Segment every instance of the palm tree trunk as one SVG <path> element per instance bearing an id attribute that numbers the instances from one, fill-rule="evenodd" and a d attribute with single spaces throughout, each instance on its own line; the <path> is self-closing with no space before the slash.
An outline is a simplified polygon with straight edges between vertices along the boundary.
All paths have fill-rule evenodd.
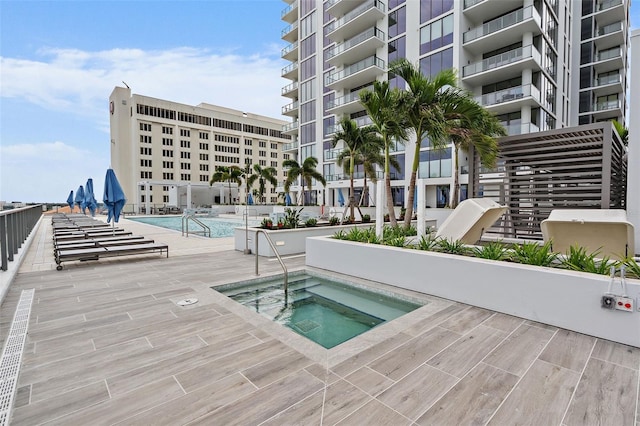
<path id="1" fill-rule="evenodd" d="M 420 155 L 420 149 L 421 145 L 420 141 L 416 141 L 416 145 L 412 167 L 412 172 L 409 186 L 408 191 L 408 201 L 406 206 L 404 222 L 404 227 L 408 229 L 410 227 L 413 214 L 413 208 L 415 196 L 415 192 L 417 176 L 417 171 L 419 167 Z"/>
<path id="2" fill-rule="evenodd" d="M 349 196 L 350 216 L 350 220 L 352 223 L 355 219 L 354 214 L 354 206 L 355 202 L 354 193 L 354 164 L 355 160 L 353 155 L 351 155 L 350 162 L 350 192 Z"/>
<path id="3" fill-rule="evenodd" d="M 229 205 L 231 205 L 231 182 L 229 179 L 228 184 L 229 182 Z"/>
<path id="4" fill-rule="evenodd" d="M 387 207 L 389 213 L 390 225 L 393 226 L 397 226 L 397 222 L 393 202 L 392 193 L 390 179 L 390 157 L 388 143 L 385 143 L 385 187 Z"/>
<path id="5" fill-rule="evenodd" d="M 453 146 L 454 154 L 454 165 L 453 163 L 454 182 L 453 195 L 450 204 L 450 208 L 455 209 L 458 204 L 460 187 L 459 182 L 459 177 L 458 166 L 459 156 L 458 147 L 455 143 Z"/>

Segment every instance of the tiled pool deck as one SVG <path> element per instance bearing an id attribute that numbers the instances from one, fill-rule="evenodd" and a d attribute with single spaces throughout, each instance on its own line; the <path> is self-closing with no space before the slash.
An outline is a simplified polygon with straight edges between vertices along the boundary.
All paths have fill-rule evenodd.
<path id="1" fill-rule="evenodd" d="M 22 289 L 36 288 L 12 425 L 62 424 L 71 425 L 127 424 L 280 425 L 406 425 L 519 424 L 544 425 L 638 425 L 640 349 L 449 301 L 421 295 L 428 302 L 424 307 L 328 351 L 274 324 L 216 292 L 209 287 L 254 278 L 255 258 L 233 250 L 232 239 L 183 238 L 178 233 L 123 220 L 120 227 L 170 245 L 169 258 L 153 255 L 69 263 L 58 273 L 53 263 L 50 220 L 45 219 L 40 227 L 0 312 L 0 336 L 4 339 Z M 280 273 L 279 263 L 261 259 L 261 276 Z M 285 260 L 289 270 L 304 269 L 304 256 Z M 199 303 L 186 307 L 176 306 L 177 300 L 198 297 Z"/>

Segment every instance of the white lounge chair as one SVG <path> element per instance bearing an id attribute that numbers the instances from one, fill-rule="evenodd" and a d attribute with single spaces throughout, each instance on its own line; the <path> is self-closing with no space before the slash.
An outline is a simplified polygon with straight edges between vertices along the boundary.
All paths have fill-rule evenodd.
<path id="1" fill-rule="evenodd" d="M 502 206 L 489 198 L 473 198 L 462 201 L 437 230 L 436 237 L 446 239 L 453 241 L 460 241 L 466 244 L 475 244 L 481 237 L 484 231 L 493 225 L 505 212 L 508 207 Z"/>

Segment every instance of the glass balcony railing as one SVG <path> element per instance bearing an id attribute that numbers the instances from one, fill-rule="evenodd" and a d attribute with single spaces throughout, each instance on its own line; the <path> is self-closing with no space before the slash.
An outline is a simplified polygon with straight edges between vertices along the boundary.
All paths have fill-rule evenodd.
<path id="1" fill-rule="evenodd" d="M 532 17 L 536 19 L 537 22 L 541 22 L 540 16 L 537 11 L 533 6 L 528 6 L 528 7 L 514 11 L 491 21 L 485 23 L 468 31 L 463 34 L 463 43 L 469 42 L 476 39 L 498 31 L 521 22 Z"/>
<path id="2" fill-rule="evenodd" d="M 298 101 L 296 101 L 294 102 L 289 104 L 282 107 L 282 114 L 286 114 L 290 112 L 298 109 L 298 105 L 299 105 Z"/>
<path id="3" fill-rule="evenodd" d="M 298 7 L 298 3 L 296 0 L 295 2 L 283 9 L 281 13 L 281 17 L 283 17 Z"/>
<path id="4" fill-rule="evenodd" d="M 291 72 L 292 72 L 298 68 L 298 62 L 294 62 L 283 68 L 282 69 L 282 73 L 281 75 L 283 76 Z"/>
<path id="5" fill-rule="evenodd" d="M 465 0 L 464 3 L 464 9 L 466 9 L 471 7 L 485 0 Z"/>
<path id="6" fill-rule="evenodd" d="M 360 91 L 365 89 L 372 90 L 372 86 L 358 90 L 328 102 L 327 103 L 327 108 L 330 109 L 344 105 L 352 102 L 359 101 L 359 95 Z"/>
<path id="7" fill-rule="evenodd" d="M 621 108 L 621 102 L 618 98 L 617 100 L 613 100 L 597 102 L 594 105 L 594 111 L 604 111 L 614 109 Z"/>
<path id="8" fill-rule="evenodd" d="M 598 52 L 597 56 L 597 60 L 599 61 L 603 61 L 619 57 L 621 56 L 621 51 L 619 47 L 615 47 L 617 48 L 614 48 Z"/>
<path id="9" fill-rule="evenodd" d="M 294 82 L 282 88 L 282 93 L 283 95 L 290 92 L 298 89 L 298 82 Z"/>
<path id="10" fill-rule="evenodd" d="M 532 96 L 539 100 L 540 96 L 540 91 L 534 86 L 530 84 L 526 85 L 523 85 L 485 94 L 475 98 L 481 105 L 486 106 L 494 105 L 519 99 L 525 97 Z"/>
<path id="11" fill-rule="evenodd" d="M 343 43 L 337 45 L 331 49 L 327 53 L 327 59 L 330 59 L 337 55 L 342 53 L 347 50 L 371 38 L 375 37 L 379 39 L 384 42 L 386 37 L 384 32 L 374 27 L 348 40 Z"/>
<path id="12" fill-rule="evenodd" d="M 292 24 L 283 29 L 281 33 L 281 37 L 283 37 L 298 28 L 298 22 L 296 22 Z"/>
<path id="13" fill-rule="evenodd" d="M 328 75 L 326 78 L 326 85 L 329 85 L 365 69 L 375 66 L 384 70 L 385 66 L 385 62 L 381 59 L 374 56 L 369 57 L 349 66 L 342 70 Z"/>
<path id="14" fill-rule="evenodd" d="M 598 2 L 597 10 L 600 11 L 608 9 L 622 4 L 622 0 L 606 0 L 599 3 Z"/>
<path id="15" fill-rule="evenodd" d="M 293 142 L 285 144 L 282 145 L 282 151 L 289 151 L 297 149 L 299 145 L 299 143 L 300 142 L 297 141 Z"/>
<path id="16" fill-rule="evenodd" d="M 532 123 L 514 123 L 516 124 L 504 125 L 504 126 L 509 136 L 539 132 L 540 130 L 538 126 Z"/>
<path id="17" fill-rule="evenodd" d="M 386 10 L 385 5 L 381 2 L 377 0 L 371 0 L 352 10 L 348 13 L 339 19 L 328 25 L 326 28 L 327 33 L 332 32 L 353 20 L 361 15 L 365 12 L 371 9 L 375 8 L 380 10 L 383 14 Z"/>
<path id="18" fill-rule="evenodd" d="M 487 58 L 482 61 L 471 64 L 463 67 L 463 77 L 465 77 L 513 63 L 526 58 L 533 58 L 540 64 L 540 53 L 531 45 L 526 46 L 509 51 Z"/>
<path id="19" fill-rule="evenodd" d="M 281 54 L 282 57 L 286 56 L 289 53 L 298 48 L 298 43 L 297 41 L 291 44 L 282 49 Z"/>
<path id="20" fill-rule="evenodd" d="M 602 36 L 616 32 L 621 31 L 622 29 L 622 23 L 620 22 L 616 22 L 599 28 L 597 32 L 598 36 Z"/>
<path id="21" fill-rule="evenodd" d="M 289 123 L 285 125 L 283 125 L 282 130 L 282 132 L 286 132 L 291 131 L 297 129 L 299 124 L 298 121 L 294 121 L 296 122 Z"/>
<path id="22" fill-rule="evenodd" d="M 594 81 L 594 87 L 597 87 L 606 85 L 619 83 L 621 82 L 621 78 L 619 74 L 614 74 L 616 75 L 612 75 L 596 78 Z"/>
<path id="23" fill-rule="evenodd" d="M 328 150 L 324 150 L 324 160 L 326 161 L 335 160 L 343 150 L 341 149 L 326 149 Z"/>

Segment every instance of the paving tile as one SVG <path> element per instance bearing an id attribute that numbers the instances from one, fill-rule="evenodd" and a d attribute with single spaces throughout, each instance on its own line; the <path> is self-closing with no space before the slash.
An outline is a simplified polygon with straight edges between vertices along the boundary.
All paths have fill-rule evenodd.
<path id="1" fill-rule="evenodd" d="M 322 426 L 322 413 L 324 398 L 324 391 L 320 390 L 311 396 L 297 403 L 261 424 L 259 426 L 283 426 L 288 425 L 295 426 L 299 425 L 318 426 Z"/>
<path id="2" fill-rule="evenodd" d="M 312 395 L 324 388 L 324 384 L 306 371 L 302 370 L 292 375 L 288 376 L 237 400 L 224 406 L 223 407 L 192 422 L 193 425 L 212 425 L 216 424 L 223 425 L 236 424 L 241 425 L 258 424 L 270 418 Z"/>
<path id="3" fill-rule="evenodd" d="M 256 387 L 261 388 L 292 373 L 302 369 L 314 363 L 303 355 L 295 351 L 291 351 L 244 370 L 241 372 L 245 377 L 253 383 Z"/>
<path id="4" fill-rule="evenodd" d="M 334 424 L 346 416 L 354 412 L 372 398 L 361 390 L 349 383 L 343 380 L 339 380 L 326 388 L 326 392 L 324 396 L 324 400 L 322 424 Z"/>
<path id="5" fill-rule="evenodd" d="M 31 341 L 37 341 L 51 339 L 67 335 L 80 333 L 91 330 L 92 331 L 99 335 L 100 334 L 99 329 L 115 323 L 131 321 L 131 317 L 125 313 L 118 313 L 108 317 L 104 317 L 88 321 L 69 324 L 60 327 L 29 331 L 29 337 Z"/>
<path id="6" fill-rule="evenodd" d="M 492 316 L 493 312 L 477 307 L 470 307 L 454 315 L 442 323 L 441 322 L 440 326 L 449 330 L 460 334 L 464 334 L 470 331 L 487 319 Z"/>
<path id="7" fill-rule="evenodd" d="M 526 325 L 522 325 L 517 329 L 485 358 L 484 362 L 507 371 L 518 376 L 522 376 L 545 347 L 553 335 L 553 331 Z"/>
<path id="8" fill-rule="evenodd" d="M 390 351 L 388 353 L 369 364 L 370 368 L 388 377 L 393 380 L 399 380 L 407 374 L 460 338 L 460 335 L 439 327 L 437 327 L 429 331 Z"/>
<path id="9" fill-rule="evenodd" d="M 632 425 L 635 419 L 637 400 L 638 371 L 592 357 L 588 362 L 582 377 L 577 387 L 575 394 L 563 423 L 568 426 L 592 424 L 611 425 Z"/>
<path id="10" fill-rule="evenodd" d="M 421 366 L 417 369 L 379 395 L 377 399 L 399 412 L 408 418 L 415 420 L 421 415 L 435 402 L 439 399 L 453 386 L 458 382 L 457 378 L 425 364 Z"/>
<path id="11" fill-rule="evenodd" d="M 482 325 L 494 328 L 505 332 L 510 333 L 523 324 L 525 320 L 521 318 L 516 317 L 509 315 L 501 313 L 494 313 L 491 317 L 482 323 Z"/>
<path id="12" fill-rule="evenodd" d="M 368 403 L 349 416 L 345 418 L 337 424 L 342 425 L 362 425 L 393 426 L 410 425 L 411 421 L 395 411 L 376 400 L 373 400 Z"/>
<path id="13" fill-rule="evenodd" d="M 333 383 L 340 379 L 340 377 L 322 365 L 317 363 L 308 366 L 304 369 L 316 377 L 320 380 L 327 384 Z"/>
<path id="14" fill-rule="evenodd" d="M 417 336 L 435 327 L 455 314 L 460 312 L 467 308 L 467 305 L 457 304 L 452 304 L 417 322 L 403 331 L 403 332 L 412 336 Z"/>
<path id="15" fill-rule="evenodd" d="M 343 377 L 360 368 L 360 367 L 385 354 L 391 350 L 403 344 L 411 338 L 409 335 L 403 333 L 399 333 L 355 355 L 331 368 L 335 373 Z"/>
<path id="16" fill-rule="evenodd" d="M 75 412 L 56 420 L 56 423 L 71 425 L 85 425 L 94 424 L 98 422 L 102 424 L 112 424 L 126 419 L 137 413 L 143 412 L 157 405 L 159 401 L 170 401 L 185 395 L 185 393 L 172 376 L 162 380 L 142 387 L 119 397 L 109 399 L 87 408 Z"/>
<path id="17" fill-rule="evenodd" d="M 538 359 L 566 368 L 576 371 L 581 372 L 585 366 L 596 341 L 596 339 L 592 337 L 566 330 L 560 328 L 544 350 L 540 355 Z"/>
<path id="18" fill-rule="evenodd" d="M 640 348 L 630 346 L 602 339 L 598 339 L 592 354 L 592 357 L 636 370 L 639 370 L 640 366 Z"/>
<path id="19" fill-rule="evenodd" d="M 35 352 L 23 354 L 23 366 L 29 366 L 51 362 L 58 359 L 71 357 L 86 353 L 93 352 L 95 349 L 92 340 L 87 338 L 83 339 L 71 339 L 67 337 L 59 339 L 55 339 L 38 342 L 35 348 Z"/>
<path id="20" fill-rule="evenodd" d="M 505 333 L 495 329 L 481 325 L 468 333 L 444 350 L 429 360 L 427 364 L 439 369 L 456 377 L 461 378 L 504 340 Z"/>
<path id="21" fill-rule="evenodd" d="M 31 385 L 21 386 L 21 387 L 17 388 L 13 405 L 14 409 L 31 403 L 30 402 Z"/>
<path id="22" fill-rule="evenodd" d="M 13 410 L 12 424 L 19 425 L 32 425 L 39 424 L 56 419 L 62 416 L 109 399 L 109 393 L 105 383 L 101 380 L 83 387 L 77 388 L 68 392 L 59 393 L 47 399 L 19 407 Z"/>
<path id="23" fill-rule="evenodd" d="M 491 420 L 489 424 L 498 426 L 508 424 L 529 425 L 533 426 L 546 425 L 560 425 L 565 412 L 580 377 L 579 373 L 543 361 L 537 360 L 507 398 Z M 538 329 L 546 332 L 550 330 Z"/>
<path id="24" fill-rule="evenodd" d="M 496 368 L 487 364 L 481 363 L 459 382 L 415 422 L 421 425 L 449 425 L 472 424 L 485 424 L 494 412 L 517 382 L 517 376 Z"/>
<path id="25" fill-rule="evenodd" d="M 361 389 L 371 396 L 375 396 L 395 383 L 396 382 L 375 371 L 367 367 L 363 367 L 346 377 L 347 381 L 353 384 Z"/>

